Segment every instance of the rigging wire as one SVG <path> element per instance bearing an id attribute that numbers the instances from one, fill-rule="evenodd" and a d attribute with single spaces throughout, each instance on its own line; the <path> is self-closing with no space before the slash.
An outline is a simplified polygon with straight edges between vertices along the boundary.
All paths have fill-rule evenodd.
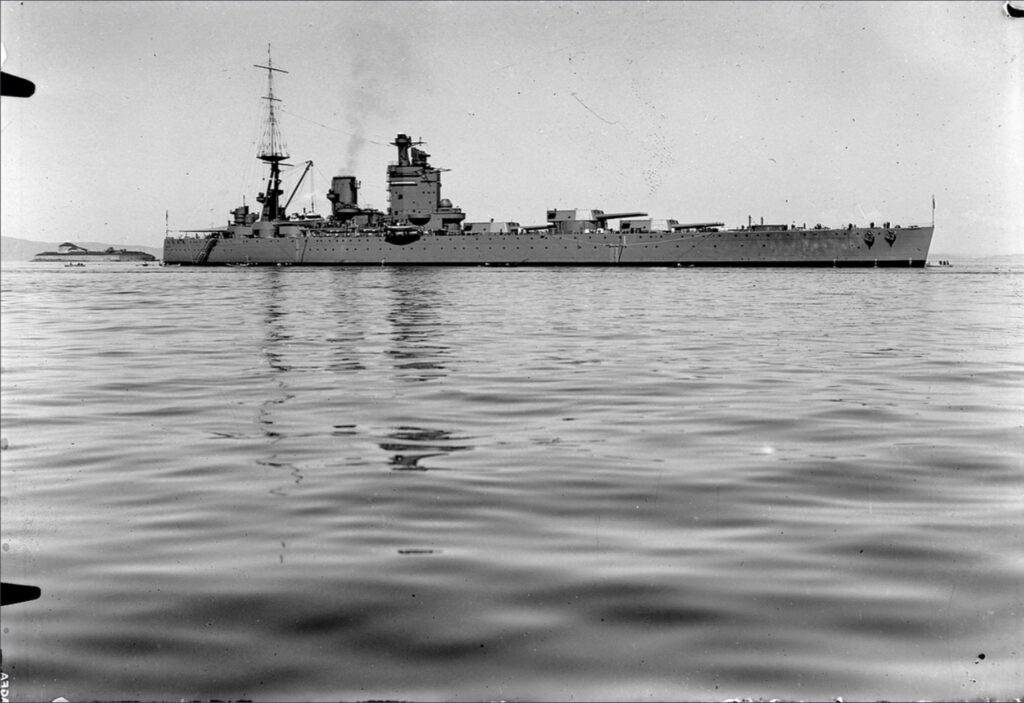
<path id="1" fill-rule="evenodd" d="M 365 141 L 372 144 L 385 147 L 391 147 L 390 142 L 384 141 L 378 141 L 344 130 L 329 126 L 298 114 L 285 110 L 282 108 L 278 108 L 279 111 L 323 128 Z M 383 139 L 381 136 L 376 139 Z"/>
<path id="2" fill-rule="evenodd" d="M 321 180 L 321 183 L 326 184 L 329 189 L 333 183 L 332 178 L 327 176 L 318 166 L 315 162 L 313 166 L 312 171 L 318 175 Z M 326 207 L 329 212 L 331 208 L 329 200 Z"/>
<path id="3" fill-rule="evenodd" d="M 240 170 L 240 179 L 239 190 L 243 198 L 262 189 L 262 164 L 255 158 L 263 132 L 264 106 L 261 99 L 257 104 L 257 108 L 253 112 L 253 119 L 250 131 L 249 149 L 244 168 Z"/>
<path id="4" fill-rule="evenodd" d="M 252 207 L 260 207 L 248 202 L 248 194 L 263 191 L 263 164 L 251 155 L 256 154 L 266 139 L 268 129 L 273 127 L 268 124 L 269 120 L 263 98 L 259 98 L 250 132 L 249 149 L 250 156 L 246 160 L 247 165 L 242 174 L 239 190 L 242 194 L 242 198 Z M 391 148 L 390 142 L 381 137 L 369 138 L 313 120 L 285 109 L 279 105 L 275 111 L 341 134 L 381 147 Z M 331 180 L 315 163 L 310 173 L 310 203 L 315 213 L 315 192 L 313 184 L 313 171 L 318 172 L 322 183 L 330 184 Z M 282 188 L 287 191 L 286 181 L 290 175 L 294 175 L 295 164 L 281 163 Z"/>
<path id="5" fill-rule="evenodd" d="M 325 182 L 330 183 L 332 178 L 327 177 L 324 173 L 314 161 L 313 169 Z"/>
<path id="6" fill-rule="evenodd" d="M 309 172 L 309 186 L 308 186 L 310 201 L 310 212 L 316 215 L 316 202 L 315 198 L 316 194 L 315 185 L 315 170 L 316 172 L 315 164 L 312 164 L 312 167 Z"/>

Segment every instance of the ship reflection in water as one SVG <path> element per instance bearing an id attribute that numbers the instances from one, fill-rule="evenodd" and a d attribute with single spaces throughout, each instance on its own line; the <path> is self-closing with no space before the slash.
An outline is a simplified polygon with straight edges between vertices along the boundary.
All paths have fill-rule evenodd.
<path id="1" fill-rule="evenodd" d="M 267 441 L 267 457 L 257 460 L 258 465 L 289 473 L 290 485 L 299 485 L 303 478 L 299 468 L 282 457 L 282 452 L 278 446 L 282 441 L 287 430 L 277 418 L 286 416 L 286 406 L 296 395 L 288 389 L 288 376 L 292 368 L 286 360 L 286 355 L 293 338 L 286 330 L 288 314 L 281 300 L 285 284 L 279 271 L 272 269 L 266 272 L 266 307 L 264 319 L 265 338 L 262 350 L 270 375 L 271 384 L 267 390 L 267 396 L 260 406 L 256 421 Z M 288 486 L 273 488 L 270 492 L 283 497 L 287 494 Z"/>
<path id="2" fill-rule="evenodd" d="M 442 467 L 427 467 L 420 464 L 421 460 L 439 456 L 445 456 L 453 452 L 469 450 L 473 447 L 462 444 L 452 444 L 452 442 L 464 442 L 466 438 L 459 438 L 444 430 L 435 430 L 413 427 L 399 427 L 388 435 L 388 440 L 379 445 L 385 452 L 395 452 L 388 461 L 393 471 L 418 471 L 437 470 Z"/>
<path id="3" fill-rule="evenodd" d="M 442 379 L 446 374 L 444 360 L 451 355 L 451 348 L 439 342 L 444 336 L 442 327 L 444 323 L 441 314 L 445 302 L 434 286 L 434 279 L 415 270 L 392 269 L 392 300 L 387 319 L 391 325 L 393 346 L 386 352 L 393 359 L 397 379 L 422 382 Z"/>
<path id="4" fill-rule="evenodd" d="M 1020 270 L 963 266 L 903 271 L 705 269 L 241 267 L 223 271 L 126 266 L 92 274 L 29 263 L 4 268 L 2 357 L 4 578 L 42 588 L 38 599 L 3 608 L 3 666 L 14 682 L 11 700 L 368 700 L 1006 699 L 1020 695 L 1020 585 L 1024 580 L 1020 501 L 1020 354 L 1024 341 Z"/>

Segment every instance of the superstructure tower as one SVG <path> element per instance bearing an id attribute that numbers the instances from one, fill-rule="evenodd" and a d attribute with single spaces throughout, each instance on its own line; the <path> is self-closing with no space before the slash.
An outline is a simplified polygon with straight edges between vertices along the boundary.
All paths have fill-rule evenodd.
<path id="1" fill-rule="evenodd" d="M 465 214 L 449 200 L 441 197 L 441 172 L 446 169 L 435 168 L 428 163 L 429 154 L 417 148 L 422 142 L 412 140 L 407 134 L 399 133 L 391 144 L 398 149 L 398 162 L 389 165 L 387 170 L 389 197 L 390 201 L 388 214 L 396 223 L 408 223 L 430 230 L 458 231 Z"/>

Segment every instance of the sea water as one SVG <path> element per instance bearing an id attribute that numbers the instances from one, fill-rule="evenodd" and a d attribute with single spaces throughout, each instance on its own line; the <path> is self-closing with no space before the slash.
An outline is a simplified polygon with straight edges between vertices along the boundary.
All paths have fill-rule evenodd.
<path id="1" fill-rule="evenodd" d="M 1006 699 L 1024 691 L 1024 267 L 971 263 L 915 270 L 440 268 L 180 268 L 133 264 L 4 264 L 2 279 L 2 562 L 4 581 L 40 586 L 40 599 L 2 608 L 2 667 L 10 700 L 439 700 Z"/>

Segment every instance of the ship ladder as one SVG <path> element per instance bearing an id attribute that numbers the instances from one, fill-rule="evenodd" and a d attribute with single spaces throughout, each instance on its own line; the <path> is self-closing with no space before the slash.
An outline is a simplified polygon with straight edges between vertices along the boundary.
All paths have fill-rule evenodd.
<path id="1" fill-rule="evenodd" d="M 609 247 L 611 255 L 611 262 L 617 264 L 621 263 L 622 254 L 627 244 L 625 235 L 620 235 L 620 241 L 616 244 L 606 244 L 605 246 Z"/>
<path id="2" fill-rule="evenodd" d="M 217 243 L 217 239 L 211 238 L 207 240 L 203 249 L 194 260 L 193 263 L 198 265 L 206 263 L 207 260 L 212 249 Z"/>

